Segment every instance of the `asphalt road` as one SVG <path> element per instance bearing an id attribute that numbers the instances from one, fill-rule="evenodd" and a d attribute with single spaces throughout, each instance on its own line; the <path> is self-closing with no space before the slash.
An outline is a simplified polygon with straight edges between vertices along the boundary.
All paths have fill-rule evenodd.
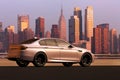
<path id="1" fill-rule="evenodd" d="M 95 61 L 90 65 L 93 66 L 120 66 L 120 59 L 95 59 Z M 16 62 L 15 61 L 11 61 L 6 59 L 0 59 L 0 66 L 17 66 Z M 44 66 L 64 66 L 60 63 L 48 63 Z M 79 64 L 75 64 L 72 66 L 79 66 Z M 33 66 L 32 62 L 31 64 L 30 62 L 29 66 Z"/>
<path id="2" fill-rule="evenodd" d="M 64 66 L 60 63 L 48 63 L 44 66 L 46 67 L 36 68 L 38 67 L 30 67 L 34 65 L 31 63 L 28 65 L 30 66 L 25 68 L 17 67 L 17 65 L 15 61 L 10 61 L 6 59 L 2 58 L 4 59 L 0 59 L 0 80 L 99 80 L 97 79 L 102 80 L 119 80 L 120 78 L 120 74 L 119 76 L 120 70 L 120 59 L 94 59 L 96 60 L 92 63 L 91 67 L 83 68 L 85 67 L 79 67 L 79 64 L 74 64 L 73 67 L 62 67 Z M 49 67 L 49 66 L 53 66 L 54 67 Z M 106 67 L 107 66 L 109 67 Z"/>

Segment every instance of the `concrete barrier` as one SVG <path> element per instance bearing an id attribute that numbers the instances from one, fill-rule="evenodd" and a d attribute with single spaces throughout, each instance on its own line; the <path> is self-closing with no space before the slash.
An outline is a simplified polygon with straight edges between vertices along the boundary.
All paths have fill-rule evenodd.
<path id="1" fill-rule="evenodd" d="M 95 58 L 98 59 L 120 59 L 120 54 L 95 54 Z M 7 57 L 7 53 L 0 53 L 0 58 L 6 58 Z"/>
<path id="2" fill-rule="evenodd" d="M 6 58 L 7 57 L 7 53 L 0 53 L 0 58 Z"/>
<path id="3" fill-rule="evenodd" d="M 95 58 L 100 59 L 120 59 L 120 54 L 95 54 Z"/>

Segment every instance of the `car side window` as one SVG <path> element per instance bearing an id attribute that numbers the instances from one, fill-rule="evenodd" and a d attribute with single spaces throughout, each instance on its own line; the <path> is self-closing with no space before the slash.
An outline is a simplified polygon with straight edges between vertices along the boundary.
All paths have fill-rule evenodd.
<path id="1" fill-rule="evenodd" d="M 47 46 L 57 46 L 57 44 L 55 40 L 53 39 L 46 39 L 45 41 Z"/>
<path id="2" fill-rule="evenodd" d="M 41 40 L 39 43 L 40 45 L 45 46 L 46 46 L 46 44 L 45 40 Z"/>
<path id="3" fill-rule="evenodd" d="M 57 40 L 57 43 L 59 47 L 68 47 L 70 44 L 62 40 Z"/>

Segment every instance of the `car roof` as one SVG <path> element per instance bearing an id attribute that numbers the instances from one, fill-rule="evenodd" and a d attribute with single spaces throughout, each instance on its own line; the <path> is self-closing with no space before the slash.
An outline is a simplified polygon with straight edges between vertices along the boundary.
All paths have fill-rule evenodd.
<path id="1" fill-rule="evenodd" d="M 62 39 L 58 38 L 39 38 L 35 37 L 33 38 L 28 40 L 21 43 L 22 44 L 28 44 L 38 41 L 50 39 L 51 40 L 59 40 L 64 41 L 68 43 L 68 42 Z"/>
<path id="2" fill-rule="evenodd" d="M 41 38 L 38 40 L 42 40 L 49 39 L 60 40 L 65 41 L 65 40 L 58 38 Z"/>

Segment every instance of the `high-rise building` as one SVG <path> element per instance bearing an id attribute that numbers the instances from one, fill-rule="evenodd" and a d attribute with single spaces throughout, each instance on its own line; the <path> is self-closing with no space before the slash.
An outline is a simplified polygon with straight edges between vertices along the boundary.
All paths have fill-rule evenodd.
<path id="1" fill-rule="evenodd" d="M 7 26 L 9 27 L 5 28 L 5 50 L 8 50 L 8 48 L 10 44 L 14 44 L 14 26 Z"/>
<path id="2" fill-rule="evenodd" d="M 118 45 L 119 50 L 118 48 L 119 51 L 119 55 L 120 53 L 120 35 L 119 33 Z"/>
<path id="3" fill-rule="evenodd" d="M 25 31 L 23 30 L 29 27 L 29 16 L 28 15 L 24 15 L 20 16 L 18 14 L 18 32 L 23 31 Z"/>
<path id="4" fill-rule="evenodd" d="M 66 22 L 65 18 L 63 14 L 63 10 L 61 8 L 61 14 L 59 20 L 59 34 L 61 35 L 58 37 L 64 40 L 66 40 Z"/>
<path id="5" fill-rule="evenodd" d="M 79 33 L 79 18 L 76 16 L 71 16 L 71 18 L 69 20 L 69 42 L 72 43 L 78 43 L 79 41 L 79 36 L 80 38 Z"/>
<path id="6" fill-rule="evenodd" d="M 48 31 L 46 31 L 45 37 L 47 38 L 51 38 L 51 33 Z"/>
<path id="7" fill-rule="evenodd" d="M 5 51 L 4 48 L 4 42 L 5 40 L 4 39 L 5 37 L 2 25 L 2 22 L 0 22 L 0 52 L 4 52 Z"/>
<path id="8" fill-rule="evenodd" d="M 19 44 L 18 40 L 19 41 L 18 39 L 19 37 L 18 38 L 18 33 L 14 33 L 14 44 Z"/>
<path id="9" fill-rule="evenodd" d="M 4 52 L 4 49 L 3 44 L 4 43 L 0 42 L 0 52 Z"/>
<path id="10" fill-rule="evenodd" d="M 34 33 L 32 29 L 30 28 L 28 28 L 23 31 L 24 37 L 23 35 L 24 41 L 34 38 Z"/>
<path id="11" fill-rule="evenodd" d="M 15 33 L 15 26 L 11 25 L 10 25 L 6 28 L 8 32 L 12 32 Z"/>
<path id="12" fill-rule="evenodd" d="M 75 7 L 74 10 L 74 15 L 76 15 L 79 19 L 79 39 L 82 40 L 83 38 L 83 37 L 82 33 L 83 35 L 82 30 L 82 11 L 79 7 Z"/>
<path id="13" fill-rule="evenodd" d="M 29 16 L 27 15 L 21 15 L 23 16 L 18 15 L 18 39 L 19 41 L 18 42 L 20 43 L 24 41 L 24 33 L 23 33 L 25 29 L 29 28 Z"/>
<path id="14" fill-rule="evenodd" d="M 91 41 L 91 37 L 93 36 L 93 29 L 94 25 L 93 20 L 93 7 L 92 6 L 88 6 L 85 10 L 85 38 L 87 41 Z"/>
<path id="15" fill-rule="evenodd" d="M 2 22 L 0 22 L 0 32 L 2 32 L 3 31 L 2 26 Z"/>
<path id="16" fill-rule="evenodd" d="M 35 32 L 35 36 L 39 38 L 43 38 L 44 37 L 44 33 L 45 29 L 44 30 L 45 23 L 45 19 L 42 17 L 38 17 L 36 20 L 36 25 Z"/>
<path id="17" fill-rule="evenodd" d="M 59 28 L 57 24 L 53 24 L 52 26 L 51 33 L 51 37 L 54 38 L 59 38 L 60 37 L 59 32 Z"/>
<path id="18" fill-rule="evenodd" d="M 117 49 L 118 51 L 118 42 L 116 41 L 118 41 L 117 37 L 117 33 L 116 29 L 111 29 L 110 32 L 110 53 L 115 54 L 116 54 L 118 53 Z"/>
<path id="19" fill-rule="evenodd" d="M 109 24 L 100 24 L 99 26 L 98 24 L 96 28 L 94 28 L 94 31 L 93 36 L 94 34 L 92 41 L 92 52 L 98 54 L 109 54 Z"/>
<path id="20" fill-rule="evenodd" d="M 102 48 L 101 43 L 102 45 L 101 41 L 101 37 L 102 39 L 101 34 L 101 28 L 97 28 L 99 27 L 95 28 L 94 27 L 93 32 L 92 45 L 91 44 L 92 48 L 92 52 L 97 54 L 101 54 L 102 50 Z"/>

